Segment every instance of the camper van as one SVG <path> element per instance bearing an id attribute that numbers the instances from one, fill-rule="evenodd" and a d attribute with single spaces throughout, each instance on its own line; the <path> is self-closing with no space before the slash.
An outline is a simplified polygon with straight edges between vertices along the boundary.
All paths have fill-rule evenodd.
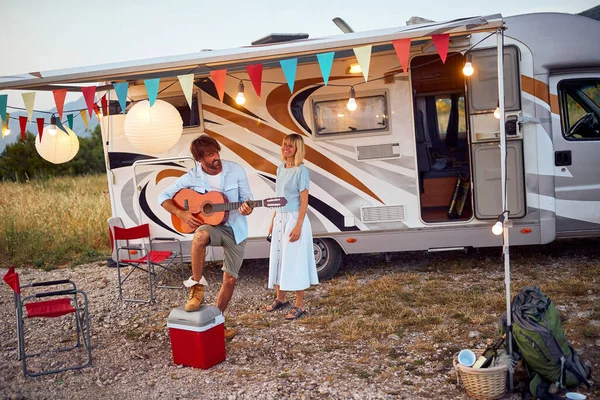
<path id="1" fill-rule="evenodd" d="M 509 215 L 511 245 L 545 244 L 561 237 L 587 236 L 600 234 L 600 96 L 600 22 L 577 15 L 542 13 L 505 17 L 498 15 L 465 18 L 444 22 L 430 22 L 368 32 L 356 32 L 315 39 L 279 36 L 252 46 L 237 49 L 204 51 L 189 55 L 71 70 L 0 83 L 0 89 L 47 89 L 49 84 L 106 83 L 129 82 L 127 110 L 139 101 L 148 98 L 143 79 L 160 78 L 159 98 L 173 105 L 183 118 L 183 132 L 176 145 L 161 153 L 144 153 L 131 144 L 125 133 L 127 114 L 123 114 L 114 91 L 109 92 L 109 113 L 101 118 L 112 214 L 108 224 L 127 227 L 149 222 L 153 236 L 180 238 L 187 258 L 193 235 L 179 231 L 157 200 L 160 193 L 195 164 L 188 145 L 201 134 L 210 135 L 222 145 L 221 158 L 237 162 L 245 168 L 255 200 L 275 196 L 275 177 L 283 138 L 293 132 L 303 136 L 306 144 L 305 165 L 309 168 L 311 181 L 308 215 L 313 229 L 315 258 L 321 280 L 333 276 L 342 264 L 344 254 L 424 250 L 439 251 L 503 245 L 502 236 L 494 235 L 491 228 L 501 216 Z M 262 206 L 249 215 L 249 236 L 245 258 L 268 258 L 269 244 L 265 239 L 274 210 Z M 355 47 L 372 46 L 367 80 L 356 66 Z M 402 65 L 391 42 L 411 38 L 409 65 Z M 296 57 L 298 61 L 292 93 L 279 61 Z M 261 92 L 258 97 L 245 66 L 263 64 Z M 195 74 L 191 105 L 185 97 L 176 75 Z M 326 85 L 316 54 L 336 52 Z M 228 69 L 222 102 L 209 71 Z M 449 33 L 448 51 L 444 61 L 431 36 Z M 207 260 L 222 260 L 221 248 L 207 248 Z M 234 100 L 243 88 L 246 101 L 241 105 Z M 462 68 L 470 61 L 474 74 L 466 76 Z M 356 107 L 347 105 L 351 96 Z"/>

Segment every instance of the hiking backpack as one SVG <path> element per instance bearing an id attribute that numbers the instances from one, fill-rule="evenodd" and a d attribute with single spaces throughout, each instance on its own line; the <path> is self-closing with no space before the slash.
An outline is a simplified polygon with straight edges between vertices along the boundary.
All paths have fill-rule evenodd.
<path id="1" fill-rule="evenodd" d="M 523 358 L 532 378 L 529 385 L 529 389 L 532 395 L 542 398 L 541 394 L 550 384 L 555 383 L 557 387 L 562 389 L 584 383 L 589 389 L 590 385 L 588 380 L 591 370 L 587 371 L 574 350 L 567 341 L 557 310 L 551 300 L 537 287 L 523 287 L 514 298 L 511 306 L 513 347 Z"/>

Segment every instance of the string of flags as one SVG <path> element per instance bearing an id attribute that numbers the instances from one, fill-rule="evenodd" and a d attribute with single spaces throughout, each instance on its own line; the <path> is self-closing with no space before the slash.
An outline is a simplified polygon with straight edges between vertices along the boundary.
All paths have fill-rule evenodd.
<path id="1" fill-rule="evenodd" d="M 96 94 L 96 86 L 90 86 L 80 88 L 86 104 L 89 117 L 95 112 L 99 120 L 102 115 L 108 115 L 106 93 L 101 98 L 102 114 L 95 98 Z M 411 42 L 411 38 L 394 40 L 392 44 L 403 71 L 408 73 Z M 353 48 L 356 59 L 360 66 L 365 82 L 368 82 L 372 48 L 372 44 Z M 21 138 L 24 142 L 27 122 L 32 122 L 34 108 L 35 92 L 21 93 L 28 117 L 22 116 L 18 117 L 21 133 Z M 279 62 L 291 93 L 293 93 L 297 67 L 298 58 L 289 58 Z M 256 94 L 260 99 L 262 81 L 263 63 L 246 65 L 246 71 Z M 334 51 L 325 53 L 316 54 L 324 85 L 327 86 L 335 55 Z M 210 70 L 210 77 L 214 84 L 220 100 L 223 103 L 227 74 L 227 69 Z M 443 63 L 446 61 L 449 45 L 449 34 L 432 35 L 433 43 Z M 194 77 L 194 73 L 177 76 L 179 82 L 188 104 L 191 109 Z M 58 116 L 57 125 L 61 130 L 64 105 L 67 89 L 52 90 Z M 122 113 L 126 114 L 126 107 L 129 83 L 124 81 L 113 85 Z M 8 121 L 10 115 L 7 111 L 8 94 L 0 95 L 0 119 L 2 123 L 2 139 L 8 129 Z M 144 80 L 150 106 L 154 104 L 158 95 L 160 78 Z M 45 123 L 45 118 L 36 118 L 40 141 Z M 243 83 L 241 78 L 237 94 L 242 98 L 241 102 L 236 99 L 239 104 L 243 103 Z M 88 129 L 88 118 L 84 109 L 79 114 Z M 67 124 L 71 130 L 73 126 L 73 114 L 67 114 Z"/>

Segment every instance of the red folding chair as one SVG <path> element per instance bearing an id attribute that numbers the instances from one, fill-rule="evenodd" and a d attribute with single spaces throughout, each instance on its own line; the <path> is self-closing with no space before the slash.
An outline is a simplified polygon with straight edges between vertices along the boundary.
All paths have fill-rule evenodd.
<path id="1" fill-rule="evenodd" d="M 185 274 L 181 243 L 178 239 L 161 237 L 151 238 L 149 224 L 143 224 L 130 228 L 122 228 L 118 226 L 113 226 L 114 239 L 117 244 L 116 257 L 118 279 L 119 295 L 123 302 L 144 302 L 148 303 L 153 301 L 153 287 L 162 288 L 182 288 L 184 284 L 174 285 L 161 284 L 165 273 L 178 273 L 182 283 L 185 279 Z M 147 274 L 149 295 L 147 300 L 135 298 L 124 298 L 123 293 L 123 286 L 136 271 Z M 153 244 L 157 242 L 178 242 L 179 251 L 171 250 L 153 250 Z M 121 274 L 121 268 L 130 268 L 127 273 L 122 279 Z M 178 257 L 180 266 L 179 272 L 175 264 Z M 140 241 L 132 246 L 129 241 Z M 124 246 L 119 246 L 120 242 L 125 242 Z"/>
<path id="2" fill-rule="evenodd" d="M 91 344 L 87 296 L 85 292 L 77 289 L 75 283 L 70 280 L 61 280 L 31 283 L 26 285 L 20 285 L 19 278 L 12 265 L 2 279 L 12 288 L 14 295 L 14 301 L 17 320 L 17 344 L 18 358 L 22 363 L 23 372 L 25 376 L 37 376 L 84 368 L 91 365 L 92 361 L 91 350 Z M 29 323 L 25 326 L 25 321 L 35 318 L 59 318 L 72 315 L 76 332 L 75 344 L 69 347 L 57 348 L 35 352 L 29 352 L 30 348 L 25 340 L 32 341 L 36 336 L 49 347 L 48 341 L 51 336 L 47 330 L 42 334 L 33 334 L 42 329 L 39 324 Z M 70 351 L 80 349 L 76 354 L 83 352 L 86 356 L 83 361 L 74 362 L 68 358 L 55 356 L 48 358 L 46 363 L 41 362 L 37 364 L 39 371 L 32 371 L 29 367 L 28 363 L 30 359 L 51 353 L 61 353 Z M 59 287 L 69 285 L 69 289 L 40 292 L 21 297 L 21 290 L 28 289 L 55 286 Z M 60 330 L 69 325 L 69 320 L 62 319 L 56 325 Z M 79 355 L 71 358 L 80 359 Z M 29 328 L 26 336 L 25 331 L 28 326 Z M 50 327 L 50 323 L 44 325 Z M 51 297 L 47 300 L 40 300 Z"/>

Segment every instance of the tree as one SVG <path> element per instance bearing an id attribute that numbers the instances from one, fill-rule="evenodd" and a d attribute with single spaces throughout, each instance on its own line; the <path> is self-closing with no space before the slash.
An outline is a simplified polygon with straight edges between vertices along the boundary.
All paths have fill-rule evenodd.
<path id="1" fill-rule="evenodd" d="M 25 142 L 19 142 L 8 144 L 0 156 L 0 180 L 20 181 L 37 178 L 45 178 L 62 175 L 78 175 L 105 172 L 105 165 L 100 126 L 98 125 L 88 138 L 79 138 L 80 150 L 73 160 L 63 164 L 53 164 L 43 159 L 37 152 L 35 148 L 35 135 L 27 131 Z"/>

